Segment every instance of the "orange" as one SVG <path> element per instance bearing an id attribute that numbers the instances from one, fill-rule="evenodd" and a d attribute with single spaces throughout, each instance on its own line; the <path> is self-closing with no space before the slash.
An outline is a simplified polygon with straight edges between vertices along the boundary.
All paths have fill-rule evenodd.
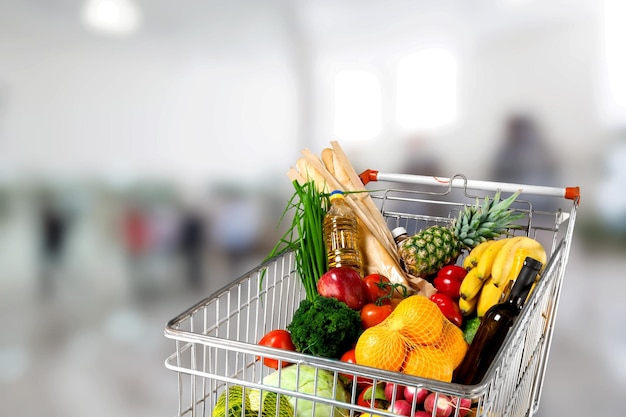
<path id="1" fill-rule="evenodd" d="M 379 324 L 365 330 L 356 342 L 355 353 L 356 363 L 363 365 L 391 371 L 399 371 L 404 373 L 447 382 L 451 381 L 453 371 L 463 360 L 468 347 L 459 328 L 445 318 L 436 303 L 421 295 L 413 295 L 403 300 L 398 304 L 389 317 Z"/>
<path id="2" fill-rule="evenodd" d="M 412 295 L 400 302 L 393 311 L 386 321 L 390 326 L 399 330 L 415 344 L 426 345 L 434 343 L 440 339 L 443 329 L 443 325 L 446 320 L 445 317 L 436 304 L 426 297 L 421 295 Z"/>
<path id="3" fill-rule="evenodd" d="M 458 367 L 463 360 L 469 347 L 463 336 L 462 330 L 451 322 L 446 320 L 443 330 L 442 336 L 437 346 L 450 357 L 454 368 Z"/>
<path id="4" fill-rule="evenodd" d="M 358 339 L 355 348 L 355 355 L 356 363 L 363 365 L 391 371 L 400 371 L 406 355 L 407 347 L 407 342 L 404 336 L 400 333 L 387 327 L 379 324 L 365 330 Z"/>
<path id="5" fill-rule="evenodd" d="M 421 346 L 410 350 L 406 357 L 402 372 L 406 374 L 447 382 L 451 382 L 454 368 L 451 358 L 445 352 L 432 346 Z"/>

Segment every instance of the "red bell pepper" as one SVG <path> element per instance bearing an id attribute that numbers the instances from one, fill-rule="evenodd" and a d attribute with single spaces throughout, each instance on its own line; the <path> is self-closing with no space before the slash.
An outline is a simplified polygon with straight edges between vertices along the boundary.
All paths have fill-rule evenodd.
<path id="1" fill-rule="evenodd" d="M 445 317 L 460 328 L 463 322 L 463 317 L 458 305 L 451 297 L 443 293 L 436 293 L 430 297 L 431 301 L 435 302 Z"/>
<path id="2" fill-rule="evenodd" d="M 460 289 L 461 283 L 467 272 L 464 268 L 456 265 L 447 265 L 439 270 L 433 282 L 433 284 L 438 291 L 438 293 L 443 293 L 450 296 L 454 300 L 458 300 L 460 296 Z"/>
<path id="3" fill-rule="evenodd" d="M 463 267 L 456 265 L 447 265 L 438 270 L 437 276 L 446 276 L 457 281 L 461 281 L 465 276 L 468 272 Z"/>

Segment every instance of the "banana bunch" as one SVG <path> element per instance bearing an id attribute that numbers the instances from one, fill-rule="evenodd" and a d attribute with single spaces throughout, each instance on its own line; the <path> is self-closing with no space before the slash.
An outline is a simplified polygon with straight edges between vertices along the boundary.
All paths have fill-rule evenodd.
<path id="1" fill-rule="evenodd" d="M 475 312 L 481 318 L 489 308 L 503 299 L 507 290 L 519 273 L 526 257 L 532 257 L 545 265 L 547 256 L 545 249 L 537 240 L 526 236 L 514 236 L 483 242 L 470 251 L 464 260 L 463 265 L 468 271 L 461 284 L 460 291 L 459 307 L 463 315 L 468 316 Z"/>

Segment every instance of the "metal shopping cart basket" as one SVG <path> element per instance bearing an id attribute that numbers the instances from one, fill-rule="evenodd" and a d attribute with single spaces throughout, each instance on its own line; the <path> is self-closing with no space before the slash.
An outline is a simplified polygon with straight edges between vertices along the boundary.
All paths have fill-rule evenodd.
<path id="1" fill-rule="evenodd" d="M 175 342 L 175 350 L 165 361 L 165 367 L 178 373 L 179 416 L 211 416 L 218 401 L 222 401 L 232 416 L 305 416 L 358 416 L 364 412 L 384 417 L 397 415 L 385 410 L 372 410 L 357 403 L 357 384 L 344 384 L 346 374 L 355 381 L 360 377 L 374 383 L 392 383 L 436 393 L 438 397 L 452 399 L 459 405 L 462 398 L 471 400 L 471 416 L 532 416 L 538 409 L 564 273 L 568 257 L 579 199 L 578 187 L 559 188 L 470 180 L 460 175 L 444 178 L 384 173 L 368 170 L 361 174 L 363 183 L 384 182 L 391 188 L 369 191 L 391 229 L 403 225 L 411 234 L 434 224 L 447 225 L 464 206 L 499 190 L 504 194 L 522 189 L 522 193 L 512 207 L 526 214 L 519 228 L 511 231 L 514 235 L 525 234 L 539 240 L 549 253 L 549 259 L 541 279 L 481 383 L 470 386 L 443 382 L 257 345 L 258 340 L 268 331 L 286 327 L 305 294 L 296 271 L 294 253 L 287 253 L 265 262 L 169 321 L 163 333 Z M 276 371 L 263 365 L 266 356 L 291 364 L 290 369 L 295 369 L 296 384 L 265 384 L 264 377 Z M 234 407 L 234 397 L 223 394 L 234 388 L 251 402 L 251 409 Z M 296 410 L 283 414 L 281 396 L 287 397 Z M 469 410 L 454 406 L 451 416 L 465 416 Z M 313 378 L 306 390 L 299 383 L 313 370 Z M 348 397 L 336 395 L 342 387 L 347 387 Z M 264 407 L 267 397 L 275 407 Z"/>

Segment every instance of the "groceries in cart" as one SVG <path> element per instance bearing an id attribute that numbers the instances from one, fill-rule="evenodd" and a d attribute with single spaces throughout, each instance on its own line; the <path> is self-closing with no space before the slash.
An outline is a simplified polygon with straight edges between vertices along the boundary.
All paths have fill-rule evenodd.
<path id="1" fill-rule="evenodd" d="M 579 187 L 561 188 L 470 180 L 461 175 L 448 178 L 382 173 L 370 170 L 358 174 L 336 141 L 318 156 L 306 149 L 287 174 L 295 188 L 281 219 L 290 225 L 262 264 L 168 322 L 164 335 L 176 341 L 176 351 L 165 361 L 168 368 L 178 372 L 179 415 L 296 417 L 327 416 L 375 417 L 382 416 L 442 417 L 533 416 L 538 408 L 563 277 L 572 237 L 579 197 Z M 527 194 L 573 201 L 570 211 L 550 212 L 535 209 Z M 365 188 L 371 180 L 412 185 L 419 189 Z M 417 210 L 427 204 L 437 209 L 424 214 L 407 211 L 413 204 Z M 463 195 L 453 195 L 452 188 L 462 189 Z M 432 190 L 442 185 L 442 192 Z"/>
<path id="2" fill-rule="evenodd" d="M 355 364 L 452 383 L 454 372 L 463 362 L 474 334 L 480 327 L 481 319 L 489 308 L 506 300 L 506 290 L 514 282 L 527 256 L 543 264 L 547 253 L 539 242 L 527 236 L 514 236 L 512 232 L 520 227 L 516 222 L 525 215 L 509 208 L 519 195 L 517 191 L 505 199 L 500 199 L 500 192 L 466 207 L 447 225 L 434 225 L 405 236 L 399 243 L 337 142 L 332 142 L 332 148 L 325 148 L 320 159 L 306 149 L 290 173 L 295 192 L 284 213 L 292 212 L 292 225 L 269 256 L 274 257 L 288 250 L 296 251 L 298 273 L 307 293 L 287 327 L 297 352 L 338 359 L 354 347 Z M 373 287 L 365 284 L 373 278 L 378 280 Z"/>

